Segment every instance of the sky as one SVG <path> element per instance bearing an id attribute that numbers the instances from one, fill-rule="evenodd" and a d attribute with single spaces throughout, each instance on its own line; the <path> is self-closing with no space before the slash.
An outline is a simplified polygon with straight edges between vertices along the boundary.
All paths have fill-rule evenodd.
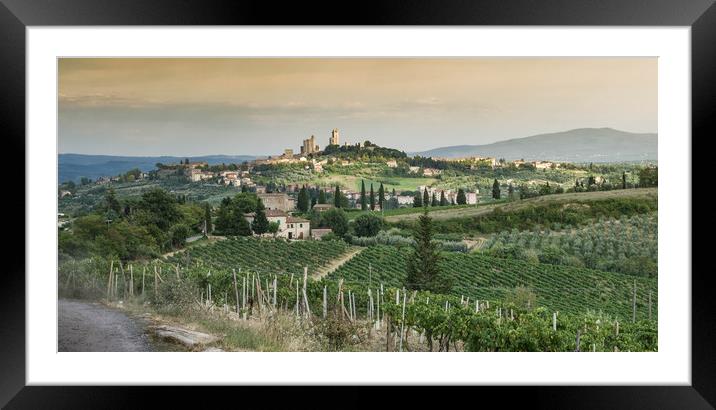
<path id="1" fill-rule="evenodd" d="M 313 135 L 321 148 L 327 144 L 332 128 L 339 128 L 342 144 L 368 140 L 376 144 L 412 152 L 453 145 L 475 145 L 538 134 L 590 127 L 608 127 L 631 132 L 657 132 L 657 58 L 586 58 L 562 57 L 558 58 L 274 58 L 154 59 L 84 58 L 63 58 L 59 60 L 58 131 L 60 153 L 148 156 L 253 155 L 275 155 L 290 147 L 298 152 L 302 140 Z"/>

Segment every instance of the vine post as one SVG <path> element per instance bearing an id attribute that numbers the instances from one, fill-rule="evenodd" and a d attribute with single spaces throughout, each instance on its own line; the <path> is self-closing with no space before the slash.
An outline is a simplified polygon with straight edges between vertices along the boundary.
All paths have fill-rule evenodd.
<path id="1" fill-rule="evenodd" d="M 238 314 L 240 309 L 239 306 L 240 305 L 239 298 L 237 280 L 236 274 L 236 270 L 232 268 L 233 278 L 233 283 L 235 292 L 236 304 L 236 313 Z"/>
<path id="2" fill-rule="evenodd" d="M 632 323 L 635 323 L 636 319 L 636 280 L 634 280 L 633 290 L 632 307 Z"/>
<path id="3" fill-rule="evenodd" d="M 407 297 L 405 290 L 403 294 L 402 315 L 401 324 L 400 345 L 399 343 L 400 348 L 399 349 L 402 353 L 403 339 L 404 332 L 405 318 L 406 297 Z"/>

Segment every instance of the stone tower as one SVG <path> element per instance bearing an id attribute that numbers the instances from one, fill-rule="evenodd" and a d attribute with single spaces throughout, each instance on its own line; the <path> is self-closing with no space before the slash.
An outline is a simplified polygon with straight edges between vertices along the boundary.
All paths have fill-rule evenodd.
<path id="1" fill-rule="evenodd" d="M 311 137 L 307 139 L 303 140 L 303 144 L 301 148 L 301 154 L 309 154 L 314 153 L 319 151 L 319 146 L 315 144 L 315 138 L 312 134 Z"/>
<path id="2" fill-rule="evenodd" d="M 332 131 L 331 136 L 329 140 L 329 145 L 340 145 L 339 140 L 339 130 L 336 128 L 335 127 Z"/>

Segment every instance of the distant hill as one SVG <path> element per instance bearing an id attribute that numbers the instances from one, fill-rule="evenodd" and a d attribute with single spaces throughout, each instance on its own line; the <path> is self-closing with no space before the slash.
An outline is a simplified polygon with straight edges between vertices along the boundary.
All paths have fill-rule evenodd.
<path id="1" fill-rule="evenodd" d="M 443 147 L 421 152 L 408 153 L 412 156 L 455 158 L 469 156 L 480 156 L 502 158 L 509 160 L 521 159 L 530 160 L 548 160 L 574 162 L 623 162 L 647 160 L 657 160 L 657 133 L 633 133 L 607 128 L 582 128 L 556 133 L 541 134 L 522 138 L 512 139 L 484 145 L 464 145 Z"/>
<path id="2" fill-rule="evenodd" d="M 134 168 L 147 172 L 155 168 L 155 164 L 159 162 L 166 164 L 182 162 L 186 157 L 161 156 L 155 157 L 143 157 L 75 154 L 59 154 L 58 161 L 58 174 L 60 183 L 72 180 L 77 182 L 83 177 L 95 179 L 101 176 L 114 176 Z M 192 161 L 206 161 L 211 165 L 225 163 L 239 163 L 252 160 L 258 157 L 252 156 L 208 155 L 209 156 L 187 157 Z"/>

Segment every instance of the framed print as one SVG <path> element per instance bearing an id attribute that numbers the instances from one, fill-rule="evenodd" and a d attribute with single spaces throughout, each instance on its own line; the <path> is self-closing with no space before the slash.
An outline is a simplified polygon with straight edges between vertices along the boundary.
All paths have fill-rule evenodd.
<path id="1" fill-rule="evenodd" d="M 713 112 L 714 33 L 716 10 L 710 2 L 670 3 L 605 2 L 474 4 L 380 5 L 373 18 L 360 9 L 327 27 L 307 10 L 268 10 L 247 1 L 223 8 L 195 5 L 64 2 L 49 4 L 7 1 L 3 4 L 5 127 L 18 157 L 25 157 L 25 259 L 15 259 L 3 290 L 3 402 L 12 407 L 103 405 L 102 399 L 126 407 L 132 398 L 115 385 L 451 385 L 480 386 L 487 394 L 504 395 L 503 385 L 528 393 L 544 406 L 574 406 L 574 398 L 587 397 L 598 407 L 710 408 L 716 401 L 708 276 L 692 268 L 692 143 L 705 132 Z"/>

